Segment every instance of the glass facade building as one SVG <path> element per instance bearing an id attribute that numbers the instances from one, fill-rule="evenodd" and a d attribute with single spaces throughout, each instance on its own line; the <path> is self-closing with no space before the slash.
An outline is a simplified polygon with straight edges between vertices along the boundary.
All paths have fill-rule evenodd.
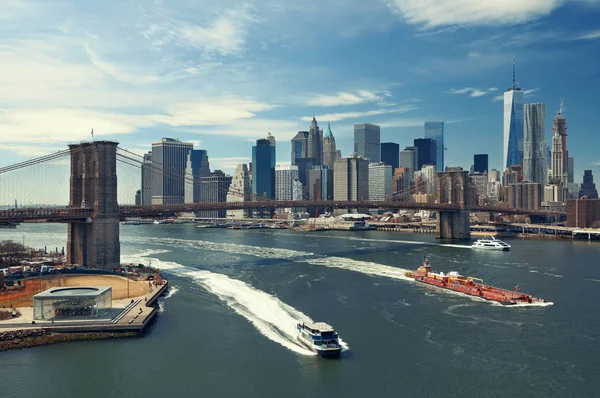
<path id="1" fill-rule="evenodd" d="M 505 170 L 511 166 L 518 165 L 522 165 L 524 132 L 524 95 L 520 88 L 515 86 L 504 93 L 504 147 L 503 164 Z"/>
<path id="2" fill-rule="evenodd" d="M 400 161 L 400 155 L 399 144 L 390 142 L 386 143 L 381 143 L 381 162 L 391 166 L 393 170 L 399 167 Z"/>
<path id="3" fill-rule="evenodd" d="M 152 205 L 152 185 L 153 173 L 152 156 L 152 152 L 149 152 L 143 155 L 143 162 L 141 168 L 141 205 Z"/>
<path id="4" fill-rule="evenodd" d="M 367 159 L 371 162 L 377 163 L 381 161 L 380 150 L 381 152 L 380 141 L 380 126 L 368 123 L 354 124 L 354 152 L 362 157 L 362 158 Z"/>
<path id="5" fill-rule="evenodd" d="M 444 121 L 435 121 L 433 122 L 424 122 L 424 138 L 430 138 L 436 141 L 436 162 L 436 171 L 444 171 Z"/>
<path id="6" fill-rule="evenodd" d="M 437 148 L 436 141 L 431 138 L 425 138 L 421 139 L 414 139 L 414 146 L 416 149 L 417 154 L 416 168 L 415 172 L 421 169 L 423 165 L 433 165 L 437 167 L 436 162 L 437 152 Z"/>
<path id="7" fill-rule="evenodd" d="M 475 154 L 474 157 L 474 164 L 473 171 L 476 173 L 481 173 L 488 172 L 488 154 Z"/>
<path id="8" fill-rule="evenodd" d="M 252 149 L 252 193 L 256 200 L 268 199 L 269 200 L 274 199 L 275 193 L 275 165 L 276 159 L 275 146 L 271 145 L 270 141 L 266 139 L 260 139 L 256 141 L 256 145 Z"/>
<path id="9" fill-rule="evenodd" d="M 97 318 L 108 316 L 109 311 L 112 307 L 112 287 L 106 286 L 82 287 L 58 287 L 49 289 L 33 296 L 33 320 L 39 320 Z"/>
<path id="10" fill-rule="evenodd" d="M 540 103 L 535 104 L 528 104 L 524 105 L 524 119 L 525 123 L 524 134 L 523 167 L 523 177 L 524 181 L 545 185 L 547 180 L 546 142 L 545 141 L 545 105 Z"/>

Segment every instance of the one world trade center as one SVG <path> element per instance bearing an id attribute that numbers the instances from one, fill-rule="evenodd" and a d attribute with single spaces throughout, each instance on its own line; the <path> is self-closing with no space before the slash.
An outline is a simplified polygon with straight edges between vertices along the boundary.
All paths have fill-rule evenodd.
<path id="1" fill-rule="evenodd" d="M 524 125 L 524 95 L 520 88 L 516 86 L 515 71 L 515 61 L 513 56 L 513 86 L 504 93 L 504 148 L 503 159 L 504 169 L 509 168 L 514 165 L 522 165 L 523 153 Z"/>

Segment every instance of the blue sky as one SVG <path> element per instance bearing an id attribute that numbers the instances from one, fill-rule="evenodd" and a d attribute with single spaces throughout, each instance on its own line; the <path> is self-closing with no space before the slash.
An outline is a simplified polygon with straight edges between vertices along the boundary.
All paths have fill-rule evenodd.
<path id="1" fill-rule="evenodd" d="M 569 153 L 576 158 L 576 181 L 580 181 L 584 169 L 592 168 L 600 180 L 600 111 L 600 0 L 515 0 L 493 1 L 469 0 L 285 0 L 237 1 L 176 0 L 66 1 L 0 0 L 0 166 L 66 148 L 66 143 L 89 139 L 93 127 L 97 138 L 120 141 L 122 147 L 141 153 L 162 136 L 178 137 L 208 151 L 212 167 L 231 172 L 236 163 L 250 160 L 252 142 L 270 132 L 276 137 L 278 162 L 289 162 L 290 140 L 298 130 L 305 130 L 314 114 L 323 128 L 330 122 L 339 147 L 345 157 L 352 151 L 353 123 L 370 122 L 382 125 L 382 141 L 394 141 L 405 147 L 422 134 L 424 120 L 446 121 L 446 163 L 469 168 L 474 153 L 490 153 L 490 167 L 500 168 L 502 153 L 502 101 L 497 99 L 511 84 L 512 55 L 517 56 L 517 81 L 526 93 L 526 102 L 544 102 L 547 107 L 547 141 L 551 133 L 551 123 L 561 99 L 565 98 Z"/>

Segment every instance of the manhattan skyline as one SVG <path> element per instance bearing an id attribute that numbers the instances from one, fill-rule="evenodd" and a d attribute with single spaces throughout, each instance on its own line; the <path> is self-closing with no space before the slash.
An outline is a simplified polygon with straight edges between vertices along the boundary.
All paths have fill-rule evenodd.
<path id="1" fill-rule="evenodd" d="M 526 5 L 510 0 L 502 6 L 480 6 L 476 1 L 464 1 L 449 13 L 440 8 L 449 1 L 433 0 L 422 6 L 399 1 L 371 2 L 309 1 L 301 6 L 268 1 L 255 4 L 230 0 L 221 3 L 176 1 L 159 6 L 133 2 L 107 2 L 93 10 L 83 2 L 47 4 L 33 0 L 3 6 L 0 55 L 5 62 L 0 67 L 0 153 L 3 165 L 66 148 L 66 143 L 92 139 L 89 132 L 93 127 L 97 139 L 119 140 L 121 146 L 142 153 L 162 137 L 176 137 L 208 151 L 212 168 L 232 173 L 236 164 L 250 161 L 253 142 L 271 132 L 277 140 L 277 159 L 289 163 L 290 139 L 301 130 L 307 130 L 313 115 L 322 127 L 330 121 L 337 147 L 345 158 L 353 151 L 353 124 L 372 123 L 381 126 L 381 142 L 397 142 L 402 149 L 423 136 L 423 122 L 439 120 L 445 121 L 445 164 L 469 168 L 474 153 L 489 153 L 489 168 L 502 169 L 503 92 L 512 85 L 512 55 L 517 58 L 517 83 L 525 95 L 524 103 L 546 103 L 546 142 L 551 142 L 551 121 L 564 97 L 569 139 L 569 156 L 575 157 L 575 180 L 580 182 L 585 168 L 600 174 L 600 159 L 591 148 L 599 146 L 600 117 L 595 110 L 600 79 L 596 72 L 599 66 L 600 30 L 594 20 L 600 17 L 600 1 L 531 2 Z M 299 21 L 313 29 L 300 29 L 290 22 Z"/>

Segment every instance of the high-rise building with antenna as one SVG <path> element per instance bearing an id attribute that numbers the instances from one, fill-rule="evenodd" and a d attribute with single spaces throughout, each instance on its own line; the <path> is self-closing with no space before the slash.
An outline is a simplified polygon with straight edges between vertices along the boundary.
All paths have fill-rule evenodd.
<path id="1" fill-rule="evenodd" d="M 523 153 L 524 123 L 524 110 L 523 105 L 524 99 L 524 95 L 520 88 L 516 85 L 516 76 L 515 57 L 513 57 L 513 85 L 504 94 L 504 138 L 503 165 L 506 170 L 515 165 L 522 165 Z"/>

